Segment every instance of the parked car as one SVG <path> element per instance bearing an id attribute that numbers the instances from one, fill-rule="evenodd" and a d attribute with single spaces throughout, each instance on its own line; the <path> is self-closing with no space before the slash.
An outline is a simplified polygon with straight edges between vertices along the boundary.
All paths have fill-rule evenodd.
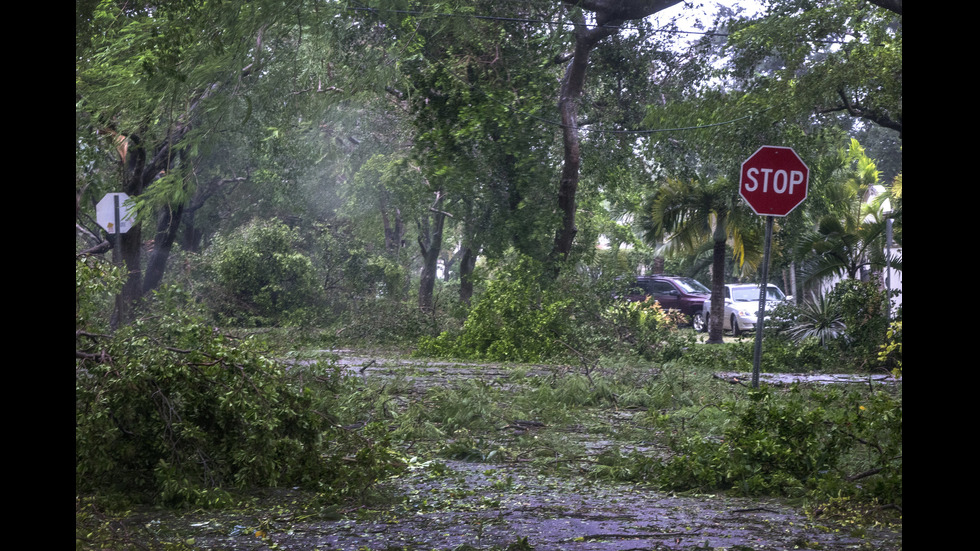
<path id="1" fill-rule="evenodd" d="M 643 276 L 637 277 L 634 284 L 627 292 L 626 299 L 630 301 L 643 301 L 649 296 L 653 297 L 664 309 L 675 309 L 692 318 L 701 313 L 703 303 L 710 297 L 710 290 L 694 278 L 659 275 L 657 276 Z"/>
<path id="2" fill-rule="evenodd" d="M 725 309 L 723 325 L 723 330 L 730 330 L 736 336 L 746 331 L 753 331 L 756 326 L 759 307 L 760 289 L 759 284 L 729 284 L 724 287 L 725 299 Z M 766 305 L 766 311 L 769 312 L 781 303 L 790 301 L 792 297 L 787 297 L 776 285 L 770 284 L 767 286 Z M 711 305 L 710 298 L 703 303 L 701 312 L 694 319 L 693 323 L 695 330 L 707 332 Z"/>

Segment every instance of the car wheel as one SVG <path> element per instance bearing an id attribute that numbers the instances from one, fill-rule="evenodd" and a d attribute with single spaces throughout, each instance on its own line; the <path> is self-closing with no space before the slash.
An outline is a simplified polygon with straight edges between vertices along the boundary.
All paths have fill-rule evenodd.
<path id="1" fill-rule="evenodd" d="M 731 325 L 733 336 L 738 337 L 743 333 L 739 329 L 736 316 L 733 314 L 731 317 Z"/>
<path id="2" fill-rule="evenodd" d="M 697 332 L 703 332 L 707 331 L 707 327 L 706 318 L 701 312 L 693 313 L 692 320 L 692 325 L 693 329 Z"/>

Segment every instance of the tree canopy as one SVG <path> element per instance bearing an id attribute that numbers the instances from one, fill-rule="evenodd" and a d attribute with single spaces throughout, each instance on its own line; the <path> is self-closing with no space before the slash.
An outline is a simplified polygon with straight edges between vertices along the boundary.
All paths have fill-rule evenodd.
<path id="1" fill-rule="evenodd" d="M 459 281 L 458 298 L 466 304 L 473 298 L 478 258 L 503 259 L 513 250 L 557 265 L 592 260 L 602 240 L 643 249 L 641 221 L 666 181 L 734 181 L 740 161 L 763 143 L 789 145 L 816 166 L 858 135 L 865 150 L 887 157 L 889 179 L 901 173 L 902 99 L 902 2 L 769 0 L 760 13 L 748 14 L 722 6 L 714 13 L 672 0 L 537 1 L 519 5 L 477 1 L 376 3 L 233 1 L 216 3 L 185 0 L 177 2 L 78 2 L 76 8 L 76 228 L 83 237 L 78 250 L 118 250 L 128 273 L 118 313 L 124 321 L 132 304 L 166 280 L 172 251 L 196 252 L 260 218 L 328 233 L 333 244 L 349 243 L 342 257 L 388 281 L 386 296 L 406 298 L 413 287 L 423 310 L 434 307 L 437 274 Z M 139 222 L 114 245 L 92 221 L 92 205 L 108 191 L 124 191 L 133 198 Z M 782 221 L 776 262 L 803 261 L 795 244 L 817 228 L 815 214 L 830 195 Z M 312 244 L 325 237 L 302 237 L 315 266 L 327 262 Z M 320 276 L 326 287 L 345 278 Z"/>

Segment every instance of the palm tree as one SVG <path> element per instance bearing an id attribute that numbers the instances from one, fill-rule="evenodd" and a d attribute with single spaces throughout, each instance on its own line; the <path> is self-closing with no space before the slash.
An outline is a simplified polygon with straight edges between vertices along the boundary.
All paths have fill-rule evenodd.
<path id="1" fill-rule="evenodd" d="M 879 174 L 874 162 L 864 154 L 864 150 L 856 140 L 852 140 L 849 151 L 840 150 L 835 158 L 829 160 L 830 168 L 822 192 L 826 212 L 815 221 L 814 228 L 800 239 L 796 248 L 797 256 L 805 261 L 808 281 L 813 282 L 835 277 L 851 279 L 858 279 L 864 269 L 882 269 L 885 265 L 884 250 L 884 236 L 886 216 L 882 208 L 882 201 L 888 194 L 879 195 L 872 200 L 879 180 Z M 892 260 L 892 264 L 900 267 L 900 261 Z"/>
<path id="2" fill-rule="evenodd" d="M 707 181 L 668 178 L 647 201 L 642 222 L 645 240 L 652 245 L 663 242 L 662 249 L 666 252 L 695 251 L 706 242 L 712 243 L 712 277 L 708 343 L 722 343 L 724 307 L 725 245 L 732 245 L 736 261 L 742 266 L 748 259 L 757 262 L 756 258 L 747 257 L 746 253 L 758 249 L 754 247 L 746 247 L 746 242 L 752 242 L 753 230 L 752 218 L 748 216 L 738 193 L 737 187 L 724 178 Z"/>

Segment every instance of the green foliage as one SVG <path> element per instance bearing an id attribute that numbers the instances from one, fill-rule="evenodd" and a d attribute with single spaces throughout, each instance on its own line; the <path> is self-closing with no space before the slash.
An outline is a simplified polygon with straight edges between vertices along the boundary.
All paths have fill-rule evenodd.
<path id="1" fill-rule="evenodd" d="M 686 342 L 676 331 L 680 318 L 676 313 L 665 312 L 656 304 L 629 304 L 617 302 L 614 298 L 617 283 L 613 280 L 596 280 L 587 273 L 564 270 L 560 278 L 554 280 L 542 263 L 520 254 L 516 259 L 499 267 L 459 332 L 444 332 L 437 337 L 420 339 L 418 355 L 507 361 L 534 362 L 570 359 L 591 365 L 604 355 L 637 354 L 647 357 L 668 357 L 679 354 Z"/>
<path id="2" fill-rule="evenodd" d="M 778 395 L 768 388 L 750 391 L 746 401 L 724 403 L 720 407 L 735 419 L 719 443 L 695 433 L 681 435 L 676 446 L 677 455 L 664 463 L 659 479 L 664 486 L 677 490 L 696 489 L 704 490 L 729 489 L 744 495 L 776 494 L 823 499 L 844 495 L 858 496 L 863 499 L 881 499 L 901 505 L 902 496 L 902 402 L 882 391 L 870 394 L 854 391 L 845 394 L 835 390 L 804 392 L 795 386 L 788 394 Z"/>
<path id="3" fill-rule="evenodd" d="M 867 369 L 878 367 L 878 351 L 885 342 L 888 328 L 887 301 L 886 293 L 875 282 L 869 281 L 846 280 L 838 283 L 830 293 L 830 300 L 837 303 L 846 328 L 845 332 L 846 342 L 845 351 L 853 365 Z"/>
<path id="4" fill-rule="evenodd" d="M 746 262 L 754 266 L 759 264 L 758 248 L 752 241 L 760 237 L 753 230 L 757 228 L 757 219 L 752 216 L 738 195 L 738 189 L 727 179 L 721 178 L 711 181 L 687 180 L 667 178 L 649 198 L 645 207 L 643 222 L 647 243 L 655 244 L 665 237 L 664 249 L 668 252 L 694 251 L 707 242 L 728 242 L 732 247 L 739 266 Z M 724 266 L 715 266 L 714 269 L 724 270 Z"/>
<path id="5" fill-rule="evenodd" d="M 813 200 L 806 212 L 810 219 L 811 228 L 792 233 L 787 242 L 800 262 L 808 282 L 816 282 L 836 278 L 859 279 L 865 272 L 882 270 L 889 261 L 885 256 L 885 238 L 886 218 L 883 208 L 884 201 L 893 193 L 877 194 L 879 175 L 875 162 L 865 154 L 865 149 L 853 138 L 848 147 L 820 157 L 814 171 Z M 898 238 L 901 239 L 901 215 L 899 211 L 895 217 Z M 900 257 L 890 258 L 891 266 L 901 269 Z"/>
<path id="6" fill-rule="evenodd" d="M 783 373 L 831 372 L 836 373 L 851 371 L 853 367 L 841 361 L 839 346 L 821 346 L 819 339 L 809 339 L 801 342 L 797 342 L 784 333 L 771 332 L 767 329 L 763 348 L 762 371 L 770 373 Z"/>
<path id="7" fill-rule="evenodd" d="M 887 340 L 880 348 L 877 360 L 887 367 L 892 367 L 893 374 L 897 377 L 902 377 L 902 319 L 891 323 L 886 334 Z"/>
<path id="8" fill-rule="evenodd" d="M 308 320 L 315 314 L 317 306 L 322 303 L 322 294 L 316 280 L 313 264 L 309 257 L 296 249 L 298 234 L 278 220 L 266 221 L 254 221 L 227 237 L 217 236 L 206 254 L 205 267 L 213 280 L 214 287 L 206 295 L 206 299 L 220 321 L 246 325 L 297 324 Z"/>
<path id="9" fill-rule="evenodd" d="M 603 452 L 596 458 L 596 462 L 589 474 L 594 478 L 602 480 L 613 480 L 621 482 L 640 483 L 646 483 L 656 481 L 660 467 L 660 462 L 646 454 L 635 450 L 625 455 L 618 447 L 613 447 Z"/>
<path id="10" fill-rule="evenodd" d="M 832 370 L 836 372 L 874 369 L 885 365 L 890 369 L 894 367 L 894 359 L 889 359 L 889 353 L 879 356 L 886 345 L 887 322 L 885 300 L 886 293 L 873 282 L 846 280 L 838 283 L 832 291 L 811 297 L 800 305 L 782 305 L 773 312 L 774 323 L 767 327 L 765 350 L 763 360 L 767 371 Z M 900 360 L 900 342 L 897 351 Z"/>
<path id="11" fill-rule="evenodd" d="M 826 347 L 828 342 L 836 339 L 844 334 L 846 328 L 840 308 L 833 301 L 832 295 L 824 292 L 804 300 L 800 306 L 792 309 L 788 314 L 792 321 L 787 333 L 795 342 L 799 343 L 811 338 L 819 341 L 820 345 Z"/>
<path id="12" fill-rule="evenodd" d="M 733 74 L 744 79 L 748 89 L 759 95 L 782 116 L 810 116 L 815 113 L 825 117 L 841 112 L 902 132 L 902 16 L 868 2 L 845 0 L 815 3 L 808 0 L 779 0 L 769 2 L 762 17 L 744 18 L 731 22 L 728 48 L 733 57 Z"/>
<path id="13" fill-rule="evenodd" d="M 545 273 L 543 264 L 523 256 L 515 262 L 502 266 L 495 279 L 489 283 L 483 296 L 473 308 L 458 337 L 445 332 L 434 338 L 424 338 L 420 341 L 418 353 L 424 355 L 526 362 L 536 362 L 561 356 L 566 351 L 559 340 L 566 332 L 566 328 L 573 311 L 573 300 L 567 296 L 559 296 Z"/>
<path id="14" fill-rule="evenodd" d="M 383 297 L 381 298 L 366 298 L 359 301 L 343 316 L 339 318 L 335 324 L 337 335 L 343 338 L 345 342 L 361 346 L 410 347 L 416 343 L 418 339 L 435 335 L 444 322 L 443 318 L 438 312 L 426 313 L 421 310 L 410 300 L 401 301 Z"/>
<path id="15" fill-rule="evenodd" d="M 124 276 L 121 268 L 97 257 L 88 256 L 76 258 L 76 329 L 95 332 L 106 331 L 109 326 L 109 317 L 114 306 L 113 298 L 122 287 Z"/>
<path id="16" fill-rule="evenodd" d="M 674 310 L 664 310 L 656 300 L 649 296 L 644 302 L 613 303 L 602 318 L 602 326 L 610 326 L 616 329 L 616 340 L 631 344 L 633 349 L 648 359 L 658 356 L 666 361 L 679 354 L 678 348 L 688 344 L 679 339 L 674 338 L 678 326 L 687 321 L 681 312 Z"/>
<path id="17" fill-rule="evenodd" d="M 328 365 L 313 365 L 294 371 L 271 359 L 256 338 L 233 339 L 218 332 L 200 317 L 188 312 L 187 298 L 168 290 L 157 295 L 154 315 L 143 317 L 98 344 L 99 350 L 76 362 L 76 488 L 78 492 L 115 493 L 167 504 L 216 505 L 227 503 L 228 490 L 256 486 L 296 486 L 328 492 L 328 499 L 340 499 L 362 492 L 393 466 L 391 453 L 385 444 L 341 429 L 330 423 L 330 412 L 316 406 L 309 380 L 328 385 L 314 390 L 325 395 L 338 391 L 340 380 Z"/>
<path id="18" fill-rule="evenodd" d="M 751 345 L 747 342 L 736 342 L 710 346 L 698 346 L 690 348 L 682 358 L 678 359 L 677 363 L 707 372 L 716 371 L 751 371 L 752 361 Z"/>

